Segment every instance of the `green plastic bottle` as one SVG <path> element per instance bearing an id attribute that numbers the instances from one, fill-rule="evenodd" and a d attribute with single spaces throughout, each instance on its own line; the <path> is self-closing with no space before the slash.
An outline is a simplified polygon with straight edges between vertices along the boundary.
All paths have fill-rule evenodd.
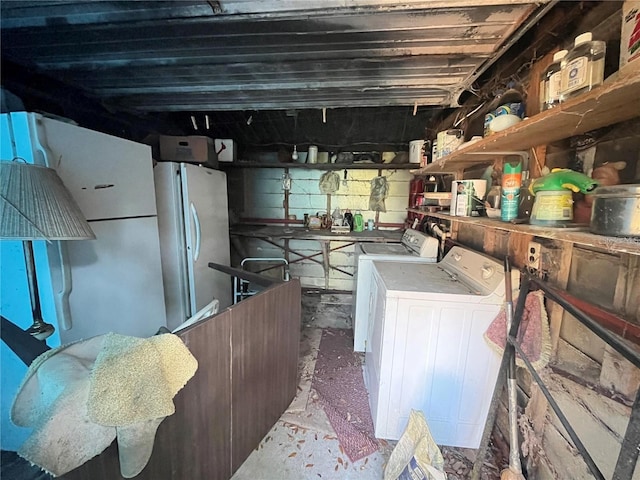
<path id="1" fill-rule="evenodd" d="M 522 164 L 519 162 L 505 162 L 503 167 L 501 197 L 501 221 L 510 221 L 518 217 L 519 198 L 522 176 Z"/>

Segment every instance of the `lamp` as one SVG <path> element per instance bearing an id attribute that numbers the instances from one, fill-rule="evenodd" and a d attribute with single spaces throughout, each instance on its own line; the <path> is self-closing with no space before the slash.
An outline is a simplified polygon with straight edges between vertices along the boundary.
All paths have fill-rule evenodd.
<path id="1" fill-rule="evenodd" d="M 34 240 L 48 240 L 95 239 L 95 235 L 72 196 L 54 169 L 29 163 L 15 159 L 12 161 L 0 161 L 0 239 L 23 240 L 27 275 L 34 323 L 26 331 L 39 340 L 47 339 L 55 330 L 54 326 L 43 321 L 41 312 L 32 242 Z"/>

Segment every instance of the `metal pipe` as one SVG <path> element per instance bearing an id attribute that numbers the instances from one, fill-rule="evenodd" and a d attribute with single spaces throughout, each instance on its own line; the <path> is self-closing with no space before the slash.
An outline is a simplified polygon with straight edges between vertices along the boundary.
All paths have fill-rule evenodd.
<path id="1" fill-rule="evenodd" d="M 630 480 L 635 471 L 640 448 L 640 389 L 638 389 L 631 413 L 614 472 L 613 476 L 613 480 Z"/>
<path id="2" fill-rule="evenodd" d="M 515 348 L 532 376 L 540 388 L 548 402 L 551 406 L 563 426 L 566 430 L 577 449 L 583 458 L 589 469 L 594 477 L 599 480 L 605 480 L 605 478 L 597 466 L 584 445 L 579 438 L 575 431 L 546 386 L 527 358 L 524 352 L 517 343 L 513 335 L 508 335 L 507 342 Z"/>
<path id="3" fill-rule="evenodd" d="M 505 347 L 505 351 L 502 357 L 486 421 L 485 426 L 476 457 L 470 477 L 471 480 L 480 480 L 481 468 L 484 462 L 493 430 L 499 405 L 499 398 L 506 383 L 506 377 L 507 369 L 510 363 L 510 358 Z M 529 290 L 530 279 L 524 276 L 521 281 L 520 290 L 520 295 L 516 307 L 512 324 L 511 329 L 517 331 L 524 311 L 524 301 L 520 301 L 520 297 L 526 297 L 526 294 Z M 508 346 L 507 342 L 504 347 Z"/>

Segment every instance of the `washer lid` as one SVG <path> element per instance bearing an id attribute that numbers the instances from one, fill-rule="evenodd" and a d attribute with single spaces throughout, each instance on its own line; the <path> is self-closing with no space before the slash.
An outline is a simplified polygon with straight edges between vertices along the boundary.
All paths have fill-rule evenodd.
<path id="1" fill-rule="evenodd" d="M 399 243 L 390 244 L 384 243 L 361 243 L 361 248 L 364 254 L 371 255 L 412 255 L 414 254 L 403 245 Z"/>
<path id="2" fill-rule="evenodd" d="M 462 282 L 456 275 L 445 270 L 437 264 L 404 263 L 400 260 L 396 262 L 374 262 L 375 267 L 387 290 L 393 291 L 416 292 L 438 294 L 469 295 L 481 295 L 481 292 L 475 291 L 468 285 Z"/>

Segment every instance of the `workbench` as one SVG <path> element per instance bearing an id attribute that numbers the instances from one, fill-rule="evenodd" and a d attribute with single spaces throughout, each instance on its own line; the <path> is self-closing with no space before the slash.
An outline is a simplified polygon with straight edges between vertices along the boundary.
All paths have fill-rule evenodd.
<path id="1" fill-rule="evenodd" d="M 324 269 L 325 288 L 329 289 L 329 274 L 332 269 L 353 277 L 353 273 L 332 265 L 330 261 L 330 253 L 361 242 L 380 243 L 400 243 L 404 230 L 379 230 L 343 233 L 334 233 L 329 230 L 319 229 L 310 229 L 298 226 L 294 227 L 243 225 L 236 225 L 231 227 L 230 231 L 231 239 L 241 237 L 259 239 L 283 250 L 285 259 L 291 264 L 308 260 L 320 264 Z M 307 255 L 291 249 L 289 245 L 289 240 L 312 240 L 320 243 L 321 248 L 319 252 Z M 340 242 L 339 247 L 331 248 L 331 242 Z M 291 259 L 291 254 L 298 258 Z M 321 261 L 315 257 L 322 257 Z"/>

